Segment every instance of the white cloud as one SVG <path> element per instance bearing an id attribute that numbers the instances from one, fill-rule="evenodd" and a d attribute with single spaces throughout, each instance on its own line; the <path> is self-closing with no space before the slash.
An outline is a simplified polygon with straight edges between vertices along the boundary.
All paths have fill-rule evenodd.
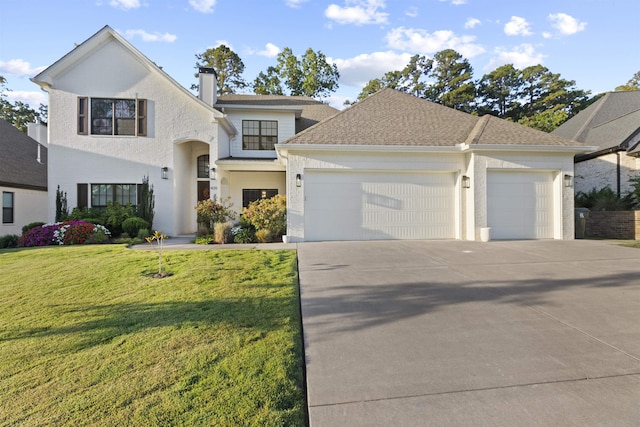
<path id="1" fill-rule="evenodd" d="M 130 39 L 139 36 L 143 41 L 148 42 L 165 42 L 170 43 L 174 42 L 177 38 L 177 36 L 172 34 L 166 33 L 162 34 L 157 32 L 152 34 L 140 29 L 136 29 L 132 30 L 125 30 L 125 36 Z"/>
<path id="2" fill-rule="evenodd" d="M 212 13 L 217 0 L 189 0 L 189 4 L 197 11 L 203 13 Z"/>
<path id="3" fill-rule="evenodd" d="M 587 24 L 586 22 L 581 22 L 577 19 L 567 14 L 561 13 L 551 14 L 547 18 L 552 22 L 552 26 L 562 35 L 572 35 L 585 29 Z"/>
<path id="4" fill-rule="evenodd" d="M 21 59 L 13 59 L 8 61 L 0 61 L 0 73 L 10 74 L 15 76 L 22 77 L 30 77 L 36 75 L 42 71 L 47 67 L 38 67 L 32 68 L 30 63 L 25 61 Z"/>
<path id="5" fill-rule="evenodd" d="M 418 16 L 418 10 L 417 8 L 412 6 L 405 11 L 405 15 L 414 18 Z"/>
<path id="6" fill-rule="evenodd" d="M 273 58 L 277 56 L 281 51 L 281 49 L 275 45 L 271 43 L 267 43 L 264 49 L 259 51 L 255 51 L 251 50 L 250 49 L 249 54 L 255 54 L 260 56 L 264 56 L 269 58 Z"/>
<path id="7" fill-rule="evenodd" d="M 490 72 L 503 65 L 509 64 L 513 64 L 515 68 L 521 69 L 533 65 L 542 64 L 545 57 L 543 54 L 536 52 L 533 45 L 524 43 L 509 50 L 502 48 L 496 48 L 494 52 L 495 56 L 490 61 L 484 69 L 484 71 Z"/>
<path id="8" fill-rule="evenodd" d="M 475 18 L 468 18 L 464 26 L 465 29 L 472 29 L 481 24 L 481 22 L 479 19 Z"/>
<path id="9" fill-rule="evenodd" d="M 345 7 L 334 4 L 329 5 L 325 11 L 325 16 L 330 19 L 342 24 L 354 24 L 359 26 L 366 24 L 382 24 L 387 23 L 388 13 L 378 11 L 386 7 L 384 0 L 346 0 Z"/>
<path id="10" fill-rule="evenodd" d="M 285 4 L 290 7 L 293 8 L 299 8 L 303 5 L 301 4 L 309 0 L 285 0 Z"/>
<path id="11" fill-rule="evenodd" d="M 530 23 L 524 18 L 516 16 L 512 16 L 510 21 L 504 26 L 504 31 L 506 35 L 513 36 L 527 36 L 533 34 L 530 29 Z"/>
<path id="12" fill-rule="evenodd" d="M 453 5 L 462 5 L 467 3 L 467 0 L 438 0 L 441 2 L 449 2 Z"/>
<path id="13" fill-rule="evenodd" d="M 141 4 L 139 0 L 112 0 L 109 2 L 110 6 L 121 9 L 126 10 L 140 8 Z"/>
<path id="14" fill-rule="evenodd" d="M 384 52 L 376 52 L 368 54 L 361 54 L 352 58 L 344 59 L 336 59 L 328 58 L 329 63 L 335 63 L 340 73 L 340 83 L 351 86 L 362 87 L 370 80 L 381 77 L 388 71 L 403 69 L 408 63 L 412 55 L 408 53 L 398 53 L 390 51 Z"/>
<path id="15" fill-rule="evenodd" d="M 485 49 L 480 45 L 474 43 L 476 36 L 458 36 L 451 31 L 445 30 L 441 30 L 430 33 L 421 29 L 413 29 L 400 27 L 390 31 L 386 36 L 387 43 L 391 48 L 408 52 L 427 54 L 431 54 L 446 49 L 453 49 L 468 58 L 476 56 L 485 52 Z"/>
<path id="16" fill-rule="evenodd" d="M 7 99 L 11 102 L 20 101 L 27 104 L 32 108 L 37 110 L 40 104 L 48 105 L 48 99 L 46 94 L 42 92 L 30 91 L 6 91 L 1 95 L 5 95 Z"/>

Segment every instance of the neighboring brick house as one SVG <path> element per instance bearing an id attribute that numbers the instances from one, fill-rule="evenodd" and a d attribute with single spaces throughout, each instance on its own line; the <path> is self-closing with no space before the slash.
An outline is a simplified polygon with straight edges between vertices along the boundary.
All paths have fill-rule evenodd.
<path id="1" fill-rule="evenodd" d="M 20 235 L 23 226 L 36 221 L 46 222 L 48 217 L 47 200 L 47 148 L 34 139 L 28 136 L 4 120 L 0 118 L 0 192 L 2 196 L 2 216 L 0 226 L 0 236 L 9 235 Z M 33 124 L 29 127 L 38 127 L 43 125 Z"/>
<path id="2" fill-rule="evenodd" d="M 632 189 L 630 179 L 640 175 L 640 149 L 639 145 L 640 139 L 640 91 L 608 92 L 594 103 L 552 132 L 555 135 L 562 136 L 597 148 L 591 152 L 575 155 L 575 190 L 583 192 L 608 187 L 622 196 Z"/>

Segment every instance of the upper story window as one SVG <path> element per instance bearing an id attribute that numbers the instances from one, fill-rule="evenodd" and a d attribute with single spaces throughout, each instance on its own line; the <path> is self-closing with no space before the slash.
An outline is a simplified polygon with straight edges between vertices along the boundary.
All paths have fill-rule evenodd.
<path id="1" fill-rule="evenodd" d="M 243 120 L 242 123 L 243 145 L 243 150 L 274 150 L 274 144 L 276 144 L 278 139 L 278 121 L 256 120 Z"/>
<path id="2" fill-rule="evenodd" d="M 202 155 L 197 158 L 197 178 L 208 178 L 210 177 L 209 172 L 209 155 Z"/>
<path id="3" fill-rule="evenodd" d="M 93 135 L 113 135 L 146 136 L 146 99 L 122 99 L 94 98 L 80 97 L 78 100 L 78 134 L 86 135 L 90 132 Z"/>

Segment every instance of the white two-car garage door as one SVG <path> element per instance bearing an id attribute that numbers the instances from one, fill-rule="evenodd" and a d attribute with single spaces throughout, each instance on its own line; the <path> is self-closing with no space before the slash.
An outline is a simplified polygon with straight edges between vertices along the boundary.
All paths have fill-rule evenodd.
<path id="1" fill-rule="evenodd" d="M 491 239 L 533 239 L 554 238 L 554 232 L 553 174 L 549 172 L 490 171 L 487 172 L 487 205 L 488 225 L 491 229 Z"/>
<path id="2" fill-rule="evenodd" d="M 304 209 L 305 241 L 338 240 L 417 239 L 443 239 L 455 237 L 455 178 L 453 173 L 414 173 L 399 171 L 390 172 L 320 171 L 306 171 L 304 182 L 304 192 L 305 196 Z"/>

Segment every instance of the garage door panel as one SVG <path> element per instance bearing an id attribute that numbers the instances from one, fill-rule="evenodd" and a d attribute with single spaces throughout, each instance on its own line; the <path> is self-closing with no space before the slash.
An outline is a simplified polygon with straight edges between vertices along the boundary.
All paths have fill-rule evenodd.
<path id="1" fill-rule="evenodd" d="M 396 172 L 383 173 L 377 172 L 307 172 L 305 179 L 305 240 L 353 240 L 453 238 L 455 233 L 454 220 L 454 175 L 449 173 L 436 174 Z"/>
<path id="2" fill-rule="evenodd" d="M 487 192 L 488 224 L 491 229 L 491 236 L 495 239 L 530 239 L 553 238 L 554 221 L 553 200 L 553 176 L 551 172 L 502 172 L 490 171 L 487 177 Z"/>

